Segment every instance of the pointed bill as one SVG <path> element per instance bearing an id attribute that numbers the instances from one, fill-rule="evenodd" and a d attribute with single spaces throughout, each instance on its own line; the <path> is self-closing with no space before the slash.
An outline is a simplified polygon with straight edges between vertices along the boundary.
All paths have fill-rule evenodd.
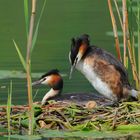
<path id="1" fill-rule="evenodd" d="M 69 78 L 70 80 L 72 78 L 72 74 L 77 63 L 78 58 L 76 56 L 76 58 L 73 65 L 71 67 Z"/>
<path id="2" fill-rule="evenodd" d="M 74 68 L 76 66 L 72 65 L 70 70 L 69 79 L 73 78 L 72 77 L 72 72 L 73 74 Z"/>
<path id="3" fill-rule="evenodd" d="M 33 86 L 41 84 L 42 81 L 40 80 L 33 82 L 32 85 Z"/>

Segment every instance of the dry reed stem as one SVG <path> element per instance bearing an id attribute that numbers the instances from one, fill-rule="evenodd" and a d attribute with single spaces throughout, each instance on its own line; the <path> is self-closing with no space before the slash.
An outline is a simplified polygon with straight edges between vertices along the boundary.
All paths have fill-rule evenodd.
<path id="1" fill-rule="evenodd" d="M 132 48 L 132 45 L 130 41 L 129 32 L 128 25 L 129 27 L 128 22 L 128 16 L 127 7 L 125 10 L 125 16 L 124 14 L 125 18 L 125 27 L 126 29 L 123 28 L 123 33 L 125 31 L 126 32 L 125 36 L 126 34 L 125 38 L 126 36 L 126 41 L 128 49 L 130 62 L 133 76 L 133 80 L 134 79 L 136 83 L 136 87 L 138 88 L 138 86 L 140 83 L 140 79 L 139 79 L 136 65 L 135 55 L 133 49 L 135 48 Z"/>
<path id="2" fill-rule="evenodd" d="M 139 79 L 136 67 L 136 63 L 135 63 L 133 54 L 132 53 L 132 49 L 130 41 L 130 39 L 127 39 L 128 45 L 128 49 L 130 61 L 131 64 L 133 77 L 136 82 L 137 87 L 138 89 L 138 85 L 140 84 L 140 79 Z"/>
<path id="3" fill-rule="evenodd" d="M 117 0 L 114 0 L 114 2 L 117 12 L 121 26 L 122 30 L 123 29 L 123 25 L 121 15 L 118 7 Z"/>
<path id="4" fill-rule="evenodd" d="M 131 44 L 129 36 L 131 35 L 129 35 L 128 24 L 128 14 L 126 6 L 126 1 L 122 1 L 123 7 L 123 24 L 122 22 L 121 15 L 119 11 L 118 5 L 116 0 L 114 0 L 114 2 L 117 12 L 121 26 L 123 32 L 123 36 L 124 52 L 124 64 L 126 67 L 126 62 L 127 58 L 126 54 L 127 46 L 128 44 L 128 49 L 130 62 L 133 76 L 133 78 L 136 82 L 136 86 L 138 89 L 138 84 L 140 84 L 139 81 L 140 81 L 138 75 L 136 64 L 135 55 L 133 50 L 132 52 L 132 44 Z"/>
<path id="5" fill-rule="evenodd" d="M 122 5 L 123 19 L 123 43 L 124 49 L 123 54 L 124 52 L 123 57 L 124 61 L 123 59 L 124 63 L 125 68 L 127 65 L 127 56 L 126 49 L 127 41 L 126 36 L 127 36 L 126 23 L 127 25 L 126 21 L 127 17 L 127 13 L 126 0 L 122 0 Z"/>
<path id="6" fill-rule="evenodd" d="M 32 0 L 32 9 L 30 21 L 29 33 L 28 37 L 27 46 L 26 61 L 27 69 L 26 74 L 27 72 L 27 79 L 28 91 L 28 95 L 29 111 L 29 135 L 32 135 L 33 133 L 33 119 L 34 115 L 33 108 L 32 91 L 31 86 L 31 79 L 30 70 L 31 72 L 30 65 L 31 67 L 30 63 L 30 59 L 32 43 L 33 34 L 34 24 L 35 18 L 36 4 L 36 0 Z"/>
<path id="7" fill-rule="evenodd" d="M 119 108 L 115 109 L 113 122 L 112 123 L 112 128 L 115 129 L 117 120 L 118 109 Z"/>
<path id="8" fill-rule="evenodd" d="M 137 15 L 138 19 L 138 68 L 139 78 L 140 80 L 140 2 L 137 3 L 138 7 L 138 11 Z M 140 90 L 140 82 L 139 85 L 138 89 Z"/>
<path id="9" fill-rule="evenodd" d="M 18 106 L 11 106 L 12 109 L 17 109 L 15 108 L 20 109 L 18 108 L 23 109 L 28 109 L 30 107 L 26 106 L 22 106 L 24 105 L 20 106 L 16 107 Z M 6 109 L 8 107 L 6 105 L 2 105 L 1 107 L 0 105 L 0 108 Z"/>
<path id="10" fill-rule="evenodd" d="M 137 125 L 140 121 L 140 106 L 139 102 L 124 102 L 118 107 L 113 108 L 96 106 L 98 107 L 96 109 L 90 110 L 86 109 L 85 106 L 81 106 L 79 109 L 79 105 L 75 104 L 69 104 L 66 107 L 64 102 L 63 108 L 59 108 L 62 104 L 62 102 L 58 102 L 45 106 L 48 106 L 52 105 L 52 108 L 46 110 L 40 106 L 40 111 L 38 115 L 36 117 L 36 121 L 37 129 L 34 130 L 38 132 L 38 127 L 42 127 L 47 129 L 51 129 L 72 130 L 83 130 L 83 128 L 88 128 L 95 130 L 108 130 L 108 126 L 113 129 L 123 124 L 126 125 L 128 124 L 133 125 Z M 26 110 L 22 111 L 21 106 L 18 106 L 14 109 L 12 109 L 11 116 L 11 120 L 12 120 L 11 124 L 11 128 L 18 129 L 20 126 L 22 131 L 23 129 L 27 130 L 25 125 L 20 123 L 19 124 L 20 118 L 23 123 L 25 119 L 26 120 L 27 120 L 26 115 Z M 5 115 L 3 113 L 0 117 L 0 125 L 5 126 L 7 125 L 6 113 L 6 109 L 4 107 L 2 111 Z M 72 111 L 75 111 L 73 112 L 73 117 L 72 115 Z M 57 105 L 58 109 L 56 106 Z"/>
<path id="11" fill-rule="evenodd" d="M 117 53 L 118 58 L 121 62 L 122 60 L 120 51 L 119 40 L 117 30 L 116 22 L 115 19 L 112 8 L 111 2 L 112 1 L 108 0 L 108 5 L 110 13 L 112 23 L 114 36 L 115 40 L 115 45 Z"/>

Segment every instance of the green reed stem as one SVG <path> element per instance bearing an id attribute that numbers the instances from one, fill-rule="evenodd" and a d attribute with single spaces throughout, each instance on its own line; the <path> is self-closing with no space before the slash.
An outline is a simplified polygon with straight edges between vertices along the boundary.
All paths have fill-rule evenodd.
<path id="1" fill-rule="evenodd" d="M 41 19 L 45 8 L 46 2 L 46 0 L 44 0 L 44 3 L 42 8 L 41 11 L 40 15 L 38 19 L 34 33 L 33 38 L 31 52 L 33 51 L 33 50 L 37 39 L 39 26 L 40 22 Z"/>
<path id="2" fill-rule="evenodd" d="M 32 93 L 32 89 L 31 82 L 32 84 L 31 75 L 31 54 L 37 38 L 39 25 L 44 9 L 45 8 L 46 0 L 44 2 L 43 9 L 42 7 L 41 13 L 37 22 L 37 24 L 34 32 L 34 28 L 35 19 L 36 9 L 36 4 L 37 0 L 32 0 L 32 5 L 31 5 L 32 7 L 30 20 L 30 24 L 29 26 L 28 16 L 28 0 L 24 0 L 24 10 L 26 26 L 27 38 L 27 45 L 26 58 L 26 62 L 23 56 L 21 51 L 20 51 L 19 47 L 15 41 L 13 39 L 13 42 L 15 46 L 17 52 L 20 60 L 26 72 L 27 78 L 27 87 L 28 95 L 29 111 L 29 135 L 32 135 L 33 133 L 34 118 L 33 101 Z M 28 28 L 29 27 L 29 30 Z"/>
<path id="3" fill-rule="evenodd" d="M 28 10 L 28 0 L 24 0 L 24 13 L 25 17 L 26 29 L 26 33 L 28 38 L 28 34 L 29 30 L 28 32 L 29 25 L 29 21 Z"/>
<path id="4" fill-rule="evenodd" d="M 10 118 L 11 112 L 11 105 L 12 91 L 12 80 L 10 83 L 10 87 L 8 89 L 8 93 L 7 106 L 7 115 L 8 129 L 8 135 L 12 134 L 11 133 L 10 121 L 11 117 Z"/>

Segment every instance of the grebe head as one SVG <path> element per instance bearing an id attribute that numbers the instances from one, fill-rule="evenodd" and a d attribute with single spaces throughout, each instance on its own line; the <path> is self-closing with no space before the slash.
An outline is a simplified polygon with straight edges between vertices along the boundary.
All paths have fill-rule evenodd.
<path id="1" fill-rule="evenodd" d="M 71 49 L 69 53 L 69 60 L 71 64 L 70 79 L 72 74 L 72 73 L 76 65 L 82 58 L 86 51 L 89 46 L 90 42 L 89 39 L 89 35 L 85 34 L 81 35 L 82 36 L 75 38 L 77 39 L 73 38 L 72 37 Z"/>
<path id="2" fill-rule="evenodd" d="M 40 84 L 44 84 L 49 86 L 50 87 L 52 88 L 46 93 L 41 102 L 42 105 L 45 105 L 48 99 L 49 99 L 58 95 L 60 95 L 61 92 L 63 88 L 63 80 L 57 69 L 54 69 L 50 71 L 43 75 L 42 75 L 40 79 L 32 83 L 32 86 Z"/>
<path id="3" fill-rule="evenodd" d="M 32 83 L 32 86 L 40 84 L 48 85 L 49 86 L 55 90 L 61 90 L 63 87 L 63 80 L 60 74 L 59 75 L 59 71 L 56 69 L 52 69 L 54 70 L 51 70 L 45 74 L 41 76 L 42 77 L 38 80 Z"/>

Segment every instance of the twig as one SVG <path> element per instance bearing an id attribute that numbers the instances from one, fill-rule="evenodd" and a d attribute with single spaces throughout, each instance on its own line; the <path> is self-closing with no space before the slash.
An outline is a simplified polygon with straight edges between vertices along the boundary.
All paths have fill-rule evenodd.
<path id="1" fill-rule="evenodd" d="M 117 120 L 118 108 L 115 110 L 113 121 L 112 126 L 113 129 L 115 129 Z"/>

